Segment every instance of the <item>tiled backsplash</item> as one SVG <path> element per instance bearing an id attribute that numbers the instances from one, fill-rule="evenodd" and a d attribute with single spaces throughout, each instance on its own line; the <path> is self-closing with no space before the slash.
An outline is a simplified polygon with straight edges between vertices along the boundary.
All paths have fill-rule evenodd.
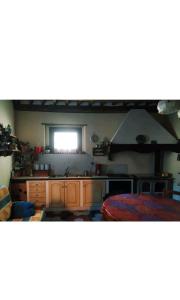
<path id="1" fill-rule="evenodd" d="M 95 163 L 94 158 L 87 154 L 66 154 L 42 154 L 44 155 L 39 155 L 39 159 L 38 163 L 41 164 L 50 164 L 52 169 L 53 170 L 55 175 L 64 175 L 65 171 L 69 166 L 70 170 L 71 175 L 83 175 L 85 171 L 95 173 Z M 127 174 L 128 172 L 128 165 L 126 164 L 119 164 L 114 162 L 110 164 L 103 164 L 102 167 L 102 175 L 109 173 L 116 174 L 123 173 Z"/>
<path id="2" fill-rule="evenodd" d="M 131 152 L 127 154 L 122 152 L 114 157 L 113 161 L 108 161 L 107 158 L 101 157 L 94 157 L 88 154 L 40 154 L 39 159 L 37 163 L 42 164 L 50 164 L 53 171 L 55 175 L 64 175 L 65 171 L 69 166 L 70 170 L 71 175 L 84 175 L 84 171 L 88 171 L 94 174 L 95 172 L 95 164 L 98 163 L 102 164 L 102 175 L 109 173 L 113 173 L 115 174 L 119 173 L 132 174 L 152 174 L 153 172 L 154 161 L 154 157 L 152 153 L 141 154 L 141 153 Z"/>
<path id="3" fill-rule="evenodd" d="M 91 163 L 93 162 L 93 158 L 90 155 L 86 154 L 66 154 L 42 154 L 44 155 L 39 155 L 39 159 L 38 163 L 46 163 L 50 164 L 53 171 L 54 171 L 55 175 L 62 175 L 64 174 L 67 167 L 71 168 L 70 169 L 70 173 L 73 174 L 77 174 L 81 175 L 83 174 L 85 170 L 91 171 L 92 166 L 93 167 L 92 171 L 94 172 L 94 167 Z"/>

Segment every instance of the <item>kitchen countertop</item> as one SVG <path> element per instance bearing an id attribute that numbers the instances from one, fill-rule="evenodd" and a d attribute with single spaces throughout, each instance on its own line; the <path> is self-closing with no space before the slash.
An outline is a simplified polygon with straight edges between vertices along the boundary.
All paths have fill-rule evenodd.
<path id="1" fill-rule="evenodd" d="M 77 179 L 75 180 L 84 179 L 106 179 L 109 177 L 107 176 L 67 176 L 69 177 L 63 176 L 22 176 L 18 177 L 14 177 L 10 179 L 13 180 L 72 180 Z"/>
<path id="2" fill-rule="evenodd" d="M 11 182 L 14 181 L 25 180 L 23 181 L 30 180 L 78 180 L 103 179 L 108 179 L 112 180 L 121 179 L 158 179 L 173 179 L 172 177 L 168 176 L 155 176 L 151 174 L 140 174 L 134 175 L 128 174 L 125 176 L 120 176 L 122 175 L 116 176 L 109 176 L 105 175 L 99 176 L 68 176 L 70 177 L 62 176 L 25 176 L 13 177 L 11 178 Z"/>
<path id="3" fill-rule="evenodd" d="M 48 177 L 42 176 L 44 177 L 40 176 L 25 176 L 15 177 L 11 178 L 11 182 L 16 181 L 37 180 L 100 180 L 105 179 L 103 180 L 112 179 L 128 179 L 126 180 L 132 179 L 135 177 L 131 175 L 129 176 L 115 176 L 117 177 L 104 175 L 102 176 L 71 176 L 67 177 L 63 176 L 46 176 Z"/>

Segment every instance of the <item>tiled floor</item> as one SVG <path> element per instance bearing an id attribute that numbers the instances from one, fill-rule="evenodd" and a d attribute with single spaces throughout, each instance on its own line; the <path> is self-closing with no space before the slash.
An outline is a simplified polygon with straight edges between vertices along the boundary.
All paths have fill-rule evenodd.
<path id="1" fill-rule="evenodd" d="M 46 214 L 43 220 L 44 221 L 102 221 L 102 215 L 99 210 L 95 211 L 77 211 L 71 212 L 67 211 L 59 212 L 53 212 Z"/>

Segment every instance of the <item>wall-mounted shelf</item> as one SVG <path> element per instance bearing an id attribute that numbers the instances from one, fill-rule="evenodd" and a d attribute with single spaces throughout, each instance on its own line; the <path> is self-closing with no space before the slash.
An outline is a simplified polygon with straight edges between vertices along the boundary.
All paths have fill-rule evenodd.
<path id="1" fill-rule="evenodd" d="M 103 156 L 107 155 L 107 148 L 105 147 L 100 147 L 98 148 L 93 148 L 93 156 Z"/>

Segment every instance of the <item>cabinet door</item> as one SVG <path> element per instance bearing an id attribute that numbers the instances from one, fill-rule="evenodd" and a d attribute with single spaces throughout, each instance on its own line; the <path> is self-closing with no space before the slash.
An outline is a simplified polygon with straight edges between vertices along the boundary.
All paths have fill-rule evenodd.
<path id="1" fill-rule="evenodd" d="M 144 179 L 146 180 L 142 179 L 143 180 L 139 179 L 137 183 L 137 193 L 140 194 L 140 193 L 147 194 L 153 193 L 153 181 L 150 179 Z"/>
<path id="2" fill-rule="evenodd" d="M 84 207 L 89 209 L 95 207 L 99 207 L 102 205 L 104 194 L 105 196 L 105 181 L 99 180 L 86 180 L 88 181 L 83 181 L 83 205 Z"/>
<path id="3" fill-rule="evenodd" d="M 80 182 L 78 181 L 68 181 L 66 182 L 65 183 L 65 208 L 69 209 L 74 208 L 78 208 L 80 205 Z"/>
<path id="4" fill-rule="evenodd" d="M 64 181 L 60 181 L 56 180 L 57 181 L 49 181 L 48 185 L 49 193 L 48 197 L 49 201 L 49 206 L 52 207 L 57 207 L 64 208 L 65 202 L 65 185 Z"/>
<path id="5" fill-rule="evenodd" d="M 168 180 L 156 180 L 158 181 L 154 181 L 153 186 L 153 193 L 157 195 L 162 196 L 166 194 L 168 190 Z"/>

